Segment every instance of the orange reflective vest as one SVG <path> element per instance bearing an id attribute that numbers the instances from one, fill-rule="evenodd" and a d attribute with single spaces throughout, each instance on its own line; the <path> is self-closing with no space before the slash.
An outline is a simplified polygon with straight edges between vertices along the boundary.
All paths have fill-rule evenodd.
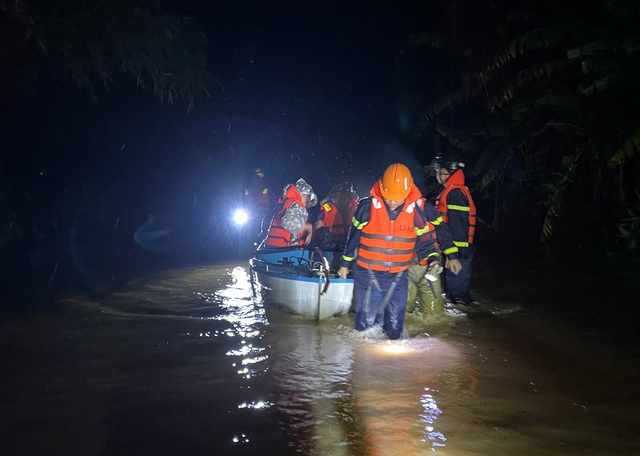
<path id="1" fill-rule="evenodd" d="M 289 185 L 285 193 L 284 202 L 281 201 L 280 207 L 273 218 L 270 225 L 266 240 L 266 247 L 282 247 L 301 246 L 305 243 L 303 236 L 306 231 L 300 231 L 296 237 L 293 237 L 290 232 L 282 227 L 281 222 L 282 217 L 288 208 L 295 204 L 304 207 L 301 196 L 295 185 Z"/>
<path id="2" fill-rule="evenodd" d="M 401 211 L 395 220 L 390 219 L 383 199 L 379 191 L 379 185 L 375 184 L 372 190 L 370 201 L 370 220 L 362 227 L 356 262 L 362 267 L 384 272 L 395 273 L 408 269 L 412 263 L 417 236 L 415 220 L 416 212 L 416 206 L 422 207 L 423 201 L 419 190 L 413 185 Z"/>
<path id="3" fill-rule="evenodd" d="M 344 222 L 340 213 L 340 212 L 335 204 L 329 201 L 327 201 L 320 207 L 324 214 L 323 221 L 325 226 L 330 233 L 335 236 L 345 236 L 347 232 L 348 226 Z"/>
<path id="4" fill-rule="evenodd" d="M 448 223 L 449 215 L 449 211 L 459 211 L 468 213 L 468 231 L 466 241 L 459 241 L 454 239 L 454 244 L 459 247 L 468 247 L 473 244 L 476 221 L 476 208 L 472 197 L 469 190 L 464 184 L 464 175 L 462 171 L 458 170 L 452 174 L 447 181 L 444 188 L 437 198 L 435 206 L 445 223 Z M 447 195 L 454 189 L 460 189 L 467 199 L 469 206 L 463 206 L 447 204 Z"/>

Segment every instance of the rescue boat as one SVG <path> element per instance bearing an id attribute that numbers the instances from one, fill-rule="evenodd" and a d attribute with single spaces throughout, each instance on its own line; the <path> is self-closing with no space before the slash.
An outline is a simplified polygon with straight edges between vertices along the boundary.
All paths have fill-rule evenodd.
<path id="1" fill-rule="evenodd" d="M 342 279 L 336 273 L 340 252 L 324 252 L 319 249 L 288 248 L 284 249 L 270 248 L 258 248 L 250 259 L 251 281 L 254 295 L 259 293 L 264 302 L 281 307 L 296 314 L 319 320 L 348 313 L 352 304 L 354 282 L 352 278 Z"/>

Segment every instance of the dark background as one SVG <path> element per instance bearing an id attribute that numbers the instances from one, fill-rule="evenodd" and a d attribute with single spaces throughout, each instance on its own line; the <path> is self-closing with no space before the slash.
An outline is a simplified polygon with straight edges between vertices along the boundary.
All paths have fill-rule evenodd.
<path id="1" fill-rule="evenodd" d="M 101 292 L 149 270 L 245 257 L 251 234 L 236 230 L 229 219 L 255 166 L 264 168 L 270 187 L 277 192 L 300 176 L 306 178 L 321 198 L 335 182 L 352 180 L 362 196 L 389 163 L 400 161 L 409 165 L 419 186 L 431 199 L 438 190 L 429 166 L 436 152 L 462 146 L 460 131 L 474 145 L 463 149 L 470 166 L 466 177 L 479 209 L 478 263 L 487 268 L 509 263 L 562 269 L 570 262 L 582 271 L 598 269 L 620 277 L 637 267 L 637 226 L 626 238 L 619 235 L 620 220 L 637 221 L 637 153 L 631 148 L 625 165 L 610 172 L 605 160 L 633 138 L 637 119 L 633 105 L 638 96 L 627 87 L 584 104 L 540 112 L 535 104 L 521 105 L 535 93 L 551 94 L 585 76 L 573 69 L 522 91 L 512 110 L 496 110 L 474 97 L 501 94 L 496 81 L 511 81 L 530 66 L 566 53 L 553 46 L 576 44 L 549 40 L 528 53 L 505 75 L 494 75 L 493 86 L 467 83 L 509 40 L 532 29 L 550 27 L 569 12 L 589 26 L 597 26 L 602 16 L 610 30 L 622 31 L 619 21 L 639 14 L 630 2 L 617 2 L 601 16 L 602 2 L 587 2 L 579 11 L 571 0 L 545 3 L 404 0 L 363 2 L 314 1 L 310 2 L 273 1 L 160 2 L 163 11 L 203 32 L 206 68 L 213 77 L 206 96 L 197 98 L 191 107 L 183 100 L 161 103 L 148 80 L 145 88 L 138 87 L 134 77 L 120 71 L 118 58 L 112 58 L 107 83 L 95 77 L 91 89 L 79 86 L 64 61 L 51 59 L 58 35 L 39 33 L 52 13 L 44 0 L 25 3 L 2 2 L 2 66 L 0 172 L 2 180 L 2 291 L 7 308 L 42 305 L 58 292 L 70 288 Z M 555 119 L 556 112 L 579 112 L 580 138 L 536 133 L 540 123 Z M 437 122 L 425 122 L 425 113 L 441 98 L 458 89 L 464 96 L 454 109 L 440 111 Z M 457 50 L 415 44 L 416 33 L 438 34 L 457 44 Z M 607 144 L 609 153 L 576 154 L 577 172 L 569 174 L 566 157 L 593 144 Z M 154 11 L 158 3 L 121 0 L 91 5 L 141 5 Z M 556 222 L 552 236 L 540 243 L 549 213 Z M 75 13 L 87 3 L 66 0 L 56 5 Z M 519 10 L 529 15 L 518 27 L 511 25 Z M 625 59 L 623 68 L 631 75 L 640 66 Z M 495 145 L 502 137 L 497 126 L 509 131 L 509 141 Z M 593 191 L 594 171 L 604 184 Z M 65 12 L 57 17 L 62 30 L 67 25 Z M 40 37 L 50 46 L 46 52 L 38 47 Z M 631 27 L 626 38 L 638 38 Z M 534 113 L 520 122 L 521 113 Z M 593 125 L 603 125 L 596 135 Z"/>
<path id="2" fill-rule="evenodd" d="M 208 97 L 199 100 L 190 112 L 184 104 L 161 105 L 148 90 L 141 90 L 130 78 L 117 74 L 105 90 L 99 86 L 94 100 L 69 80 L 40 73 L 34 81 L 18 75 L 3 99 L 3 170 L 14 183 L 13 194 L 20 199 L 16 215 L 24 229 L 9 246 L 18 268 L 7 267 L 6 276 L 21 276 L 25 284 L 34 279 L 41 285 L 76 285 L 88 280 L 91 288 L 109 281 L 119 282 L 152 265 L 182 264 L 235 255 L 224 249 L 237 234 L 225 222 L 241 194 L 245 180 L 256 166 L 263 167 L 275 192 L 303 175 L 321 196 L 335 183 L 345 178 L 360 184 L 360 193 L 367 194 L 375 174 L 379 174 L 389 162 L 399 160 L 413 164 L 420 183 L 419 161 L 396 133 L 396 98 L 402 67 L 401 56 L 408 34 L 420 30 L 426 10 L 421 2 L 373 2 L 365 8 L 361 3 L 319 2 L 246 2 L 199 2 L 167 4 L 198 23 L 206 36 L 210 70 L 217 77 Z M 173 237 L 136 243 L 134 234 L 143 224 L 152 234 L 171 229 Z"/>

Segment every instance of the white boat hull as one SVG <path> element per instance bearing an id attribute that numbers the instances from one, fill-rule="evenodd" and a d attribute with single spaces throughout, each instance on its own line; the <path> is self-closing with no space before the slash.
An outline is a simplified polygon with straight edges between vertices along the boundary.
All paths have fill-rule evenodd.
<path id="1" fill-rule="evenodd" d="M 301 268 L 289 264 L 284 264 L 271 254 L 265 255 L 257 254 L 252 260 L 251 268 L 255 286 L 266 302 L 277 305 L 297 314 L 319 320 L 348 313 L 352 305 L 353 293 L 353 279 L 342 279 L 332 273 L 327 274 L 325 270 L 317 270 L 311 267 L 304 271 L 308 277 L 295 272 Z M 309 251 L 293 251 L 295 260 L 308 260 Z M 292 256 L 291 251 L 281 253 L 281 258 L 288 258 Z M 316 266 L 319 261 L 311 261 Z M 329 282 L 327 287 L 327 277 Z"/>

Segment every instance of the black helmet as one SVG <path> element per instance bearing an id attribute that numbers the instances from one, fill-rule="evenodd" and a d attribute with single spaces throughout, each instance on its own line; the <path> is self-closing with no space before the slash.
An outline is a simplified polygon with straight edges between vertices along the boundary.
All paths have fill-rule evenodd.
<path id="1" fill-rule="evenodd" d="M 348 181 L 344 181 L 331 187 L 328 193 L 328 197 L 335 198 L 339 193 L 352 194 L 357 195 L 354 184 Z"/>
<path id="2" fill-rule="evenodd" d="M 440 153 L 436 154 L 434 168 L 436 172 L 440 169 L 443 168 L 447 170 L 452 173 L 456 170 L 465 168 L 465 164 L 460 155 L 452 153 L 446 154 Z"/>
<path id="3" fill-rule="evenodd" d="M 355 187 L 352 182 L 346 181 L 339 184 L 339 187 L 340 191 L 347 193 L 351 193 L 355 194 L 356 192 Z"/>

